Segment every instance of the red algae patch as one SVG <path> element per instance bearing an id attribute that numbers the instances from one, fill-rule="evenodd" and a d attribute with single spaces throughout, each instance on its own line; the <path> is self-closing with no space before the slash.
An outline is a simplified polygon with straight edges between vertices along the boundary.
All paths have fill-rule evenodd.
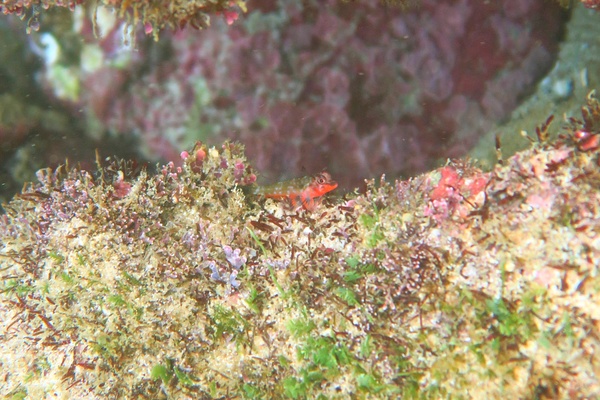
<path id="1" fill-rule="evenodd" d="M 305 1 L 281 5 L 273 0 L 248 3 L 249 11 L 230 25 L 220 20 L 234 21 L 231 12 L 243 2 L 210 4 L 198 14 L 190 13 L 202 2 L 191 2 L 178 13 L 189 24 L 204 13 L 219 13 L 209 30 L 161 31 L 158 45 L 138 31 L 135 52 L 123 45 L 123 26 L 105 6 L 98 8 L 96 22 L 104 35 L 97 39 L 91 19 L 77 20 L 72 34 L 48 31 L 43 37 L 56 45 L 57 55 L 67 51 L 66 43 L 77 41 L 82 57 L 48 59 L 39 74 L 47 93 L 71 109 L 80 118 L 82 108 L 93 131 L 133 135 L 140 139 L 139 149 L 147 158 L 177 161 L 182 149 L 192 147 L 196 139 L 214 145 L 228 138 L 244 142 L 250 160 L 258 171 L 269 171 L 272 182 L 329 170 L 344 189 L 361 185 L 364 179 L 385 173 L 389 176 L 410 176 L 429 169 L 437 159 L 461 156 L 498 121 L 503 120 L 552 65 L 566 14 L 556 3 L 540 0 L 509 0 L 501 2 L 424 0 L 409 9 L 388 7 L 376 2 Z M 171 24 L 170 16 L 159 20 L 143 2 L 127 3 L 152 25 Z"/>

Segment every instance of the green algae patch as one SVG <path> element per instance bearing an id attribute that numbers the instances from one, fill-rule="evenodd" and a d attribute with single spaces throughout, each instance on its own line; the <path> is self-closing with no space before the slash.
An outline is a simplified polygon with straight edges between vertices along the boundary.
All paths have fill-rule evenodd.
<path id="1" fill-rule="evenodd" d="M 574 119 L 560 141 L 548 143 L 545 138 L 486 173 L 467 161 L 458 161 L 406 181 L 369 183 L 366 193 L 347 195 L 344 200 L 327 199 L 312 212 L 291 209 L 283 203 L 246 198 L 246 187 L 256 180 L 239 144 L 229 143 L 214 149 L 200 144 L 183 156 L 182 166 L 165 165 L 153 177 L 133 162 L 113 161 L 100 163 L 96 174 L 75 169 L 41 170 L 38 183 L 28 186 L 6 206 L 0 222 L 2 365 L 6 373 L 0 393 L 8 398 L 349 398 L 559 398 L 600 396 L 598 348 L 600 229 L 599 156 L 593 140 L 600 118 L 600 107 L 590 99 L 581 122 Z"/>

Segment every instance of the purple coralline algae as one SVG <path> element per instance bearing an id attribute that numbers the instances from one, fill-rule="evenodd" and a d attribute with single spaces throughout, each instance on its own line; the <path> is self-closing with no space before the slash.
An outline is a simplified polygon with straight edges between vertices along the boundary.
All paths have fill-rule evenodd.
<path id="1" fill-rule="evenodd" d="M 75 23 L 83 40 L 81 61 L 76 64 L 58 58 L 41 73 L 48 89 L 79 114 L 83 108 L 91 132 L 97 135 L 106 132 L 137 135 L 141 140 L 141 151 L 148 157 L 177 161 L 180 150 L 192 146 L 196 140 L 216 144 L 227 138 L 243 142 L 253 163 L 259 171 L 271 171 L 270 179 L 314 174 L 327 167 L 344 188 L 358 186 L 364 179 L 384 172 L 392 176 L 412 174 L 426 170 L 436 158 L 454 157 L 465 153 L 480 136 L 496 122 L 504 118 L 551 65 L 565 15 L 557 5 L 537 0 L 496 2 L 448 1 L 423 1 L 409 9 L 384 7 L 373 2 L 310 1 L 309 2 L 265 1 L 249 2 L 249 12 L 229 26 L 221 21 L 204 30 L 162 31 L 159 46 L 145 42 L 141 30 L 136 38 L 137 51 L 125 50 L 121 44 L 124 25 L 105 6 L 89 12 L 94 17 Z M 102 37 L 99 43 L 94 37 L 93 20 Z"/>
<path id="2" fill-rule="evenodd" d="M 252 196 L 255 175 L 239 144 L 227 143 L 217 148 L 198 143 L 191 151 L 182 152 L 180 165 L 170 162 L 153 175 L 133 162 L 99 159 L 96 173 L 66 167 L 38 172 L 39 183 L 29 185 L 9 203 L 0 219 L 0 363 L 4 372 L 0 395 L 11 398 L 296 398 L 347 397 L 425 399 L 452 398 L 597 398 L 600 394 L 600 333 L 600 273 L 600 103 L 590 94 L 581 114 L 558 122 L 549 118 L 537 128 L 531 147 L 501 161 L 486 173 L 467 160 L 455 160 L 436 170 L 400 182 L 370 181 L 365 193 L 328 197 L 311 211 L 290 208 L 284 203 Z"/>
<path id="3" fill-rule="evenodd" d="M 171 52 L 168 60 L 150 68 L 115 101 L 105 119 L 107 127 L 118 132 L 137 132 L 153 153 L 167 157 L 182 146 L 189 146 L 194 140 L 219 141 L 225 137 L 243 141 L 257 170 L 272 171 L 282 178 L 315 173 L 327 167 L 345 187 L 357 186 L 364 178 L 384 172 L 395 175 L 423 171 L 434 158 L 461 155 L 495 122 L 506 117 L 522 95 L 551 65 L 562 21 L 560 9 L 543 2 L 514 0 L 502 3 L 424 1 L 414 10 L 387 9 L 373 3 L 344 4 L 337 1 L 293 3 L 266 1 L 253 3 L 253 11 L 231 27 L 217 26 L 199 33 L 186 31 L 171 36 Z"/>

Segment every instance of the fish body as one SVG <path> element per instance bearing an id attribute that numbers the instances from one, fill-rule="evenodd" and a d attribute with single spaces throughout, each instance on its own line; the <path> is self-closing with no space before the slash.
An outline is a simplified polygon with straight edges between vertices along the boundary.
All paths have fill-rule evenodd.
<path id="1" fill-rule="evenodd" d="M 262 196 L 266 198 L 270 198 L 282 200 L 287 199 L 294 206 L 301 204 L 304 209 L 313 210 L 316 204 L 315 199 L 333 190 L 338 186 L 337 182 L 332 179 L 330 173 L 323 172 L 313 177 L 305 177 L 277 183 L 272 185 L 258 187 L 254 190 L 254 194 Z"/>

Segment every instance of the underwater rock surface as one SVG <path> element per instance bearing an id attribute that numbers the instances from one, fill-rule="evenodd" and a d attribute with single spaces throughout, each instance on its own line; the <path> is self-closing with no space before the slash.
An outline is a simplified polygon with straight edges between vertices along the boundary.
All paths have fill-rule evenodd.
<path id="1" fill-rule="evenodd" d="M 600 196 L 600 104 L 591 96 L 579 120 L 571 120 L 566 128 L 549 122 L 539 125 L 533 145 L 484 173 L 467 161 L 457 161 L 406 181 L 370 182 L 366 193 L 327 198 L 312 212 L 291 209 L 283 203 L 252 197 L 247 189 L 256 179 L 240 144 L 228 143 L 214 149 L 201 144 L 182 154 L 183 166 L 165 165 L 155 176 L 131 162 L 102 161 L 96 174 L 75 169 L 41 170 L 38 183 L 28 186 L 8 204 L 0 222 L 2 286 L 0 290 L 0 363 L 4 371 L 1 396 L 40 398 L 156 398 L 289 397 L 454 398 L 592 398 L 600 396 L 599 324 Z M 565 129 L 556 141 L 546 139 L 554 129 Z"/>
<path id="2" fill-rule="evenodd" d="M 522 135 L 522 131 L 533 133 L 537 124 L 551 113 L 564 119 L 579 115 L 581 100 L 592 90 L 600 87 L 600 28 L 598 12 L 581 6 L 574 6 L 572 10 L 566 29 L 565 39 L 559 44 L 558 58 L 553 68 L 538 84 L 534 93 L 524 101 L 512 112 L 509 120 L 489 130 L 474 148 L 469 151 L 470 156 L 479 160 L 483 163 L 493 164 L 495 159 L 494 148 L 495 136 L 500 135 L 504 151 L 510 155 L 529 146 L 529 141 Z"/>

